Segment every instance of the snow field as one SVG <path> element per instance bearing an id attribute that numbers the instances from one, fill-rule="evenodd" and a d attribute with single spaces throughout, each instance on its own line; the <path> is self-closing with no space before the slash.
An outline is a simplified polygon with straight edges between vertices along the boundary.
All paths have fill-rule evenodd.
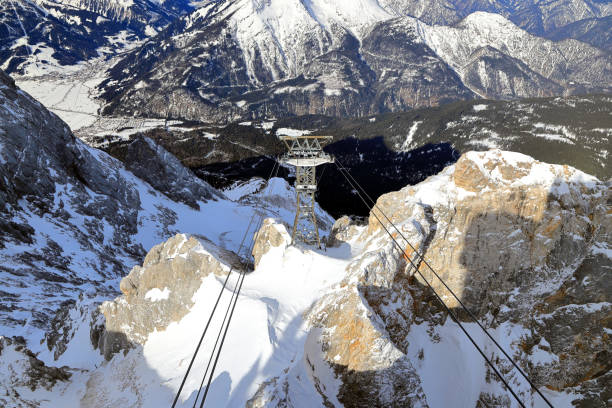
<path id="1" fill-rule="evenodd" d="M 432 338 L 429 324 L 412 325 L 408 336 L 409 346 L 408 355 L 419 376 L 430 407 L 434 408 L 453 407 L 475 407 L 481 393 L 490 393 L 496 395 L 508 395 L 511 407 L 520 407 L 499 381 L 493 382 L 486 382 L 487 370 L 493 378 L 495 375 L 483 358 L 455 322 L 448 318 L 444 325 L 436 326 L 434 330 L 436 337 Z M 543 408 L 548 406 L 543 399 L 532 390 L 529 384 L 511 364 L 485 335 L 476 324 L 463 322 L 464 327 L 488 357 L 498 356 L 499 360 L 493 359 L 498 368 L 507 367 L 511 370 L 500 370 L 506 379 L 526 405 L 535 408 Z M 515 350 L 522 337 L 529 335 L 529 331 L 521 325 L 505 322 L 495 329 L 488 329 L 493 338 L 516 360 Z M 556 392 L 543 387 L 541 391 L 555 407 L 571 406 L 572 394 Z M 534 351 L 535 356 L 529 356 L 530 360 L 539 363 L 551 362 L 554 355 L 537 347 Z"/>
<path id="2" fill-rule="evenodd" d="M 66 74 L 62 77 L 46 77 L 43 79 L 36 79 L 25 77 L 20 77 L 16 78 L 16 84 L 22 89 L 31 95 L 68 124 L 72 130 L 77 130 L 84 127 L 92 125 L 98 118 L 97 113 L 99 108 L 99 104 L 92 93 L 96 86 L 103 80 L 102 76 L 86 79 L 77 74 L 69 75 Z"/>

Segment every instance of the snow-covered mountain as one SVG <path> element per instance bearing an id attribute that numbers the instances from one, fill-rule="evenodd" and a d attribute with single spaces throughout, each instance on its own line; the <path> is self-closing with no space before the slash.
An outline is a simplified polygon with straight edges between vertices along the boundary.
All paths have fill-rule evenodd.
<path id="1" fill-rule="evenodd" d="M 528 0 L 403 0 L 381 0 L 380 4 L 387 9 L 416 17 L 429 24 L 444 25 L 453 25 L 470 14 L 478 11 L 482 11 L 499 14 L 507 18 L 518 26 L 533 34 L 550 38 L 555 31 L 563 30 L 567 27 L 577 23 L 582 24 L 587 21 L 603 19 L 609 16 L 612 12 L 612 7 L 608 1 L 586 0 L 558 0 L 550 1 Z M 597 45 L 597 42 L 588 42 L 593 45 Z"/>
<path id="2" fill-rule="evenodd" d="M 592 18 L 578 21 L 558 29 L 550 34 L 550 38 L 556 41 L 572 38 L 584 42 L 588 43 L 608 51 L 612 51 L 612 16 L 607 16 L 602 18 Z"/>
<path id="3" fill-rule="evenodd" d="M 162 2 L 142 0 L 8 0 L 0 3 L 0 68 L 9 73 L 17 72 L 32 75 L 38 75 L 53 71 L 63 72 L 63 66 L 69 66 L 81 61 L 86 61 L 101 54 L 113 54 L 123 51 L 126 47 L 142 38 L 154 35 L 176 17 L 192 9 L 187 0 L 169 0 Z"/>
<path id="4" fill-rule="evenodd" d="M 52 317 L 63 302 L 73 301 L 83 294 L 89 297 L 116 291 L 116 282 L 133 265 L 141 262 L 145 252 L 154 245 L 178 232 L 199 233 L 231 250 L 236 250 L 242 233 L 236 226 L 248 223 L 255 206 L 250 199 L 229 199 L 193 174 L 174 157 L 149 139 L 140 138 L 131 144 L 128 158 L 123 163 L 98 150 L 87 146 L 73 135 L 66 124 L 25 93 L 17 88 L 11 78 L 0 71 L 0 231 L 0 275 L 4 304 L 0 318 L 0 335 L 23 335 L 32 339 L 49 329 Z M 293 209 L 292 189 L 283 181 L 278 179 L 273 197 L 283 202 L 275 203 L 270 214 L 291 221 Z M 320 210 L 323 228 L 332 221 Z M 262 189 L 256 183 L 250 191 L 255 193 Z"/>
<path id="5" fill-rule="evenodd" d="M 362 226 L 344 218 L 336 222 L 327 252 L 293 246 L 284 223 L 270 219 L 265 222 L 254 246 L 255 270 L 247 275 L 207 401 L 208 406 L 286 407 L 457 406 L 518 407 L 454 322 L 450 319 L 376 220 L 373 216 Z M 380 197 L 377 203 L 436 269 L 555 406 L 569 406 L 573 403 L 604 404 L 611 374 L 605 356 L 610 352 L 606 324 L 611 305 L 606 276 L 610 263 L 609 185 L 568 166 L 549 165 L 520 154 L 494 150 L 466 153 L 457 163 L 421 184 Z M 151 249 L 141 266 L 137 266 L 119 283 L 123 294 L 92 311 L 79 304 L 66 308 L 50 351 L 37 355 L 46 362 L 28 361 L 26 348 L 15 339 L 3 339 L 1 384 L 17 391 L 22 401 L 64 406 L 103 407 L 117 406 L 150 407 L 171 404 L 230 265 L 236 263 L 233 255 L 204 237 L 179 234 Z M 478 328 L 461 316 L 466 328 L 494 361 L 527 407 L 543 406 L 540 399 Z M 208 336 L 179 400 L 179 406 L 193 406 L 214 340 Z M 423 265 L 419 268 L 451 307 L 456 303 Z M 226 306 L 238 276 L 232 275 L 220 307 Z M 216 314 L 212 324 L 213 334 L 220 328 L 223 313 Z M 248 194 L 250 187 L 244 187 L 235 196 Z M 10 404 L 15 396 L 0 394 Z"/>
<path id="6" fill-rule="evenodd" d="M 555 42 L 528 33 L 498 14 L 475 12 L 453 26 L 429 25 L 412 17 L 404 17 L 374 1 L 364 1 L 356 8 L 351 3 L 318 1 L 272 1 L 260 3 L 247 0 L 227 1 L 209 4 L 174 22 L 162 33 L 129 52 L 109 72 L 109 78 L 100 85 L 106 103 L 104 113 L 144 116 L 166 117 L 223 122 L 246 118 L 282 117 L 295 114 L 323 114 L 333 116 L 356 116 L 442 104 L 454 100 L 471 98 L 477 95 L 497 99 L 545 96 L 580 92 L 609 91 L 612 83 L 612 58 L 608 52 L 574 40 Z"/>
<path id="7" fill-rule="evenodd" d="M 19 84 L 77 129 L 88 126 L 103 129 L 132 126 L 133 118 L 182 119 L 222 123 L 255 118 L 281 118 L 290 115 L 318 114 L 351 117 L 437 105 L 480 96 L 497 99 L 611 91 L 611 58 L 608 50 L 610 5 L 580 0 L 561 0 L 553 2 L 458 1 L 364 0 L 358 2 L 318 0 L 265 1 L 241 0 L 206 1 L 194 3 L 195 11 L 183 0 L 156 1 L 82 0 L 14 0 L 1 3 L 0 36 L 9 40 L 0 43 L 0 65 L 5 71 L 20 73 Z"/>

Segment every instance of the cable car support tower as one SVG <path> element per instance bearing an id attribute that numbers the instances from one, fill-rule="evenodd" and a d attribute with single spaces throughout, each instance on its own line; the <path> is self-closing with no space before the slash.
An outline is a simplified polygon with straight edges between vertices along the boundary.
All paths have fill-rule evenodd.
<path id="1" fill-rule="evenodd" d="M 312 245 L 316 245 L 321 248 L 320 238 L 315 211 L 315 193 L 317 189 L 316 167 L 328 163 L 334 163 L 333 157 L 323 152 L 322 147 L 333 139 L 331 136 L 279 136 L 289 150 L 282 159 L 282 163 L 295 167 L 296 179 L 295 185 L 296 191 L 296 214 L 292 234 L 292 243 L 299 241 Z"/>

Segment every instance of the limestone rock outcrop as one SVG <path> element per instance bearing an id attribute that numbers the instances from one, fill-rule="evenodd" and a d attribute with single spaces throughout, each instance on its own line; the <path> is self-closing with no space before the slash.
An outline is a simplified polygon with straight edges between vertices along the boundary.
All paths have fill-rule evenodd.
<path id="1" fill-rule="evenodd" d="M 239 268 L 239 260 L 235 254 L 213 244 L 205 238 L 178 234 L 167 241 L 152 248 L 147 255 L 142 266 L 135 266 L 128 275 L 121 280 L 120 287 L 123 295 L 113 301 L 104 302 L 100 307 L 100 311 L 104 316 L 105 320 L 103 333 L 98 345 L 107 360 L 115 353 L 128 349 L 135 344 L 144 344 L 149 334 L 155 330 L 164 330 L 170 323 L 178 321 L 188 313 L 193 303 L 192 297 L 200 287 L 203 279 L 211 274 L 221 277 L 227 275 L 231 265 Z"/>
<path id="2" fill-rule="evenodd" d="M 262 257 L 273 247 L 281 247 L 286 248 L 291 242 L 291 238 L 284 225 L 276 223 L 274 219 L 268 218 L 264 220 L 261 228 L 255 235 L 255 240 L 252 252 L 256 269 Z"/>
<path id="3" fill-rule="evenodd" d="M 358 233 L 358 229 L 354 220 L 347 216 L 344 216 L 335 221 L 328 238 L 327 245 L 332 247 L 337 246 L 344 242 L 348 241 L 355 237 Z"/>
<path id="4" fill-rule="evenodd" d="M 611 270 L 610 243 L 611 226 L 610 185 L 567 166 L 547 165 L 520 154 L 494 151 L 465 153 L 456 164 L 422 183 L 380 197 L 373 212 L 389 227 L 385 215 L 400 229 L 390 231 L 406 252 L 399 251 L 373 214 L 355 242 L 364 249 L 347 267 L 347 276 L 336 290 L 320 299 L 307 314 L 313 338 L 303 357 L 307 362 L 322 358 L 339 382 L 338 388 L 316 388 L 327 401 L 338 400 L 344 407 L 385 406 L 436 406 L 423 391 L 431 388 L 432 377 L 421 374 L 428 369 L 444 369 L 430 350 L 444 340 L 457 344 L 465 339 L 426 285 L 426 280 L 463 322 L 470 319 L 417 253 L 421 254 L 458 297 L 503 344 L 536 385 L 554 396 L 569 394 L 578 406 L 606 406 L 610 393 L 610 341 L 611 291 L 605 277 Z M 511 398 L 478 354 L 459 372 L 482 372 L 482 386 L 465 406 L 511 407 Z M 512 381 L 521 398 L 531 407 L 539 397 L 491 344 L 484 348 Z M 276 379 L 257 395 L 288 395 L 289 380 Z M 323 371 L 311 364 L 309 374 L 316 384 Z M 270 399 L 260 406 L 285 406 Z"/>

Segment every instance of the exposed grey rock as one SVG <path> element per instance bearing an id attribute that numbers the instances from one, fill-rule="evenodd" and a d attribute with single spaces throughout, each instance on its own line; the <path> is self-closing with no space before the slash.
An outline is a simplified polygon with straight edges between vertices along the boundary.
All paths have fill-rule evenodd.
<path id="1" fill-rule="evenodd" d="M 122 161 L 126 164 L 127 169 L 140 178 L 175 201 L 184 203 L 199 210 L 198 201 L 204 201 L 224 197 L 209 185 L 197 177 L 189 170 L 182 165 L 179 160 L 169 153 L 162 147 L 156 144 L 150 139 L 138 135 L 128 146 L 126 156 Z"/>
<path id="2" fill-rule="evenodd" d="M 15 337 L 11 338 L 0 336 L 0 405 L 7 407 L 38 407 L 41 402 L 31 396 L 30 392 L 50 391 L 59 383 L 64 383 L 68 381 L 72 374 L 67 367 L 51 367 L 46 365 L 33 354 L 26 346 L 23 338 Z"/>
<path id="3" fill-rule="evenodd" d="M 0 232 L 0 278 L 4 283 L 2 294 L 5 300 L 0 317 L 1 331 L 29 324 L 47 330 L 56 311 L 66 309 L 62 302 L 68 298 L 75 299 L 83 290 L 107 294 L 117 288 L 109 288 L 109 281 L 125 274 L 130 266 L 141 262 L 145 254 L 138 232 L 145 228 L 162 239 L 173 235 L 172 227 L 178 216 L 170 207 L 179 199 L 194 205 L 222 195 L 194 176 L 171 155 L 146 141 L 147 149 L 135 150 L 144 164 L 134 170 L 142 172 L 153 185 L 147 184 L 128 171 L 121 162 L 98 150 L 88 147 L 72 134 L 67 125 L 24 92 L 16 88 L 10 77 L 0 71 Z M 48 346 L 65 343 L 70 337 L 72 329 L 53 324 Z M 154 209 L 146 209 L 141 200 L 141 194 L 150 195 Z M 155 192 L 154 187 L 162 188 L 164 196 Z"/>
<path id="4" fill-rule="evenodd" d="M 494 99 L 511 99 L 517 96 L 537 95 L 538 97 L 559 95 L 563 94 L 564 88 L 553 81 L 535 72 L 519 59 L 513 58 L 490 46 L 486 46 L 476 50 L 471 54 L 467 63 L 462 68 L 464 81 L 467 87 L 473 90 L 482 97 Z M 482 72 L 488 72 L 488 76 L 482 76 Z"/>
<path id="5" fill-rule="evenodd" d="M 376 74 L 376 80 L 373 84 L 374 96 L 371 101 L 370 113 L 406 110 L 407 107 L 414 108 L 439 105 L 460 99 L 470 99 L 474 97 L 474 93 L 465 87 L 458 75 L 420 39 L 412 20 L 396 19 L 376 24 L 361 42 L 360 52 L 368 65 Z"/>
<path id="6" fill-rule="evenodd" d="M 571 38 L 593 45 L 611 52 L 612 50 L 612 16 L 610 15 L 600 18 L 589 18 L 577 21 L 562 27 L 556 29 L 550 33 L 549 37 L 555 41 L 559 41 Z"/>

